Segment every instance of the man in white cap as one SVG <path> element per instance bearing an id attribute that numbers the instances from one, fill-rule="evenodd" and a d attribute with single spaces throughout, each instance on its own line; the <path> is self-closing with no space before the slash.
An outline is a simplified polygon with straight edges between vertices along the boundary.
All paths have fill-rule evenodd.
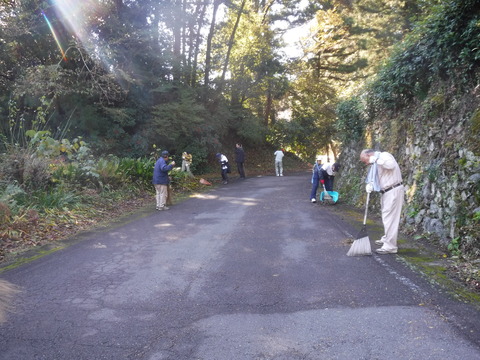
<path id="1" fill-rule="evenodd" d="M 371 166 L 366 181 L 366 190 L 368 194 L 373 191 L 377 191 L 381 193 L 381 210 L 382 220 L 384 227 L 384 234 L 380 240 L 376 240 L 375 244 L 382 247 L 375 251 L 379 254 L 396 254 L 398 249 L 397 242 L 398 232 L 402 208 L 404 200 L 404 190 L 401 172 L 398 164 L 392 154 L 385 152 L 377 152 L 371 149 L 364 149 L 360 155 L 360 161 Z"/>

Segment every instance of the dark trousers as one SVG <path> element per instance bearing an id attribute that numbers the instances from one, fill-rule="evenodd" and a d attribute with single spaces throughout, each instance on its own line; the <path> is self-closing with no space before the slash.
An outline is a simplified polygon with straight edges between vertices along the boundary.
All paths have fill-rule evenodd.
<path id="1" fill-rule="evenodd" d="M 240 176 L 240 178 L 245 178 L 244 166 L 243 162 L 237 162 L 237 169 Z"/>
<path id="2" fill-rule="evenodd" d="M 312 188 L 310 196 L 310 199 L 316 199 L 317 195 L 317 190 L 319 186 L 319 181 L 318 177 L 313 177 L 312 184 Z M 323 192 L 323 189 L 322 190 Z"/>
<path id="3" fill-rule="evenodd" d="M 325 181 L 325 187 L 327 191 L 333 191 L 334 176 L 326 176 Z"/>
<path id="4" fill-rule="evenodd" d="M 221 172 L 222 179 L 224 182 L 228 181 L 227 169 L 222 169 Z"/>

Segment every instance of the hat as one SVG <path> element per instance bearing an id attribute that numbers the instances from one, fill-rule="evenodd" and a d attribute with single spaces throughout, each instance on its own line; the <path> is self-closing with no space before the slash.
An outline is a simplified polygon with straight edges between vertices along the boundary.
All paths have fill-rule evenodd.
<path id="1" fill-rule="evenodd" d="M 217 153 L 216 156 L 217 158 L 221 157 L 221 153 Z"/>
<path id="2" fill-rule="evenodd" d="M 165 150 L 163 152 L 162 150 L 161 156 L 164 157 L 168 157 L 169 156 L 169 152 Z"/>
<path id="3" fill-rule="evenodd" d="M 322 156 L 318 155 L 316 158 L 317 162 L 319 160 L 322 160 Z"/>

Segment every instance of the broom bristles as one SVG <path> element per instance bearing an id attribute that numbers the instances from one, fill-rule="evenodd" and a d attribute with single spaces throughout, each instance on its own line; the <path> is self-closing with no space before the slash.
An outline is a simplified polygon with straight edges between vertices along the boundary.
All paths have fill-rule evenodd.
<path id="1" fill-rule="evenodd" d="M 322 194 L 323 192 L 323 202 L 327 204 L 333 204 L 335 203 L 332 197 L 327 191 L 323 191 Z"/>
<path id="2" fill-rule="evenodd" d="M 372 253 L 371 249 L 370 240 L 368 236 L 367 236 L 355 240 L 351 246 L 347 254 L 347 256 L 354 256 L 371 255 Z"/>

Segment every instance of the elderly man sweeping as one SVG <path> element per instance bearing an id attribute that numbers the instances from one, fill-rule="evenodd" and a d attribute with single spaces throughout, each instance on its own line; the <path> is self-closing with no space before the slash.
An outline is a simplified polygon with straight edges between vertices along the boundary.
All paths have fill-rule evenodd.
<path id="1" fill-rule="evenodd" d="M 398 231 L 400 219 L 404 198 L 404 190 L 400 168 L 393 155 L 387 152 L 377 152 L 371 149 L 364 149 L 360 155 L 360 161 L 368 165 L 372 165 L 367 176 L 366 183 L 366 190 L 368 194 L 373 191 L 377 191 L 381 193 L 381 214 L 385 233 L 380 240 L 376 240 L 375 244 L 382 247 L 375 251 L 379 254 L 396 254 L 398 249 L 397 244 Z"/>

